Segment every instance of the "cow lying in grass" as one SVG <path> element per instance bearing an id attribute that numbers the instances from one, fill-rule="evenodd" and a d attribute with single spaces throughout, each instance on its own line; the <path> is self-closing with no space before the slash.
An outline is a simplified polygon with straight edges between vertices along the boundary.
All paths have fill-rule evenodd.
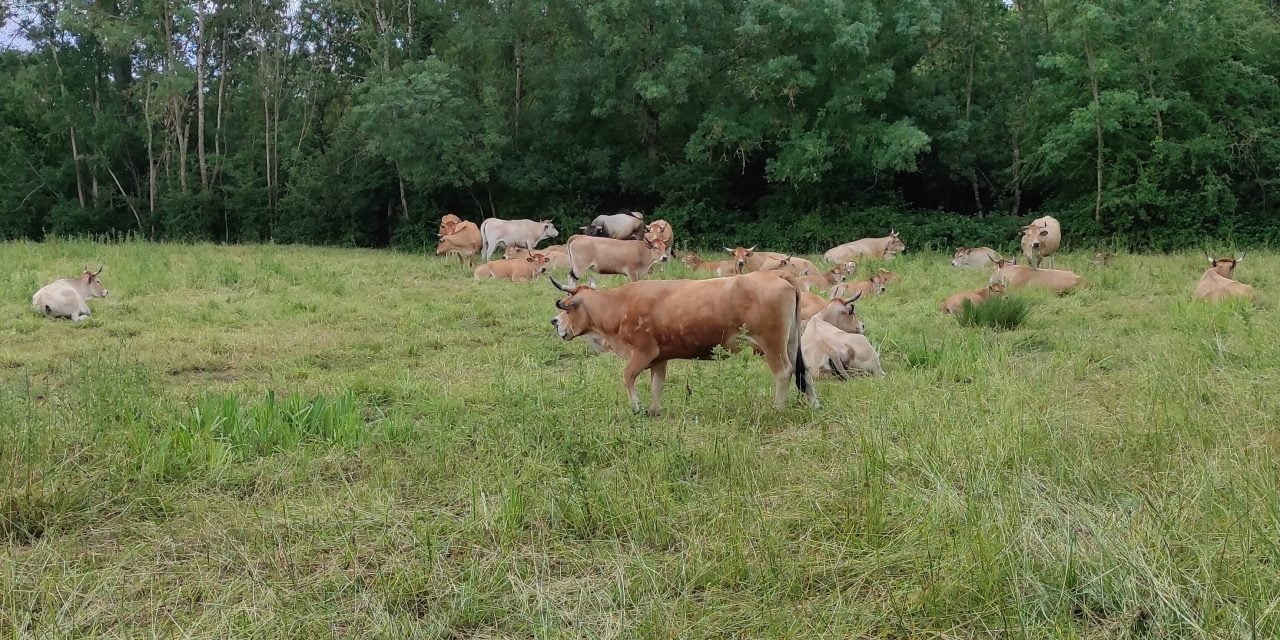
<path id="1" fill-rule="evenodd" d="M 862 333 L 864 326 L 857 318 L 854 304 L 860 293 L 849 299 L 833 298 L 822 311 L 814 315 L 806 322 L 801 340 L 803 356 L 814 378 L 828 373 L 842 379 L 847 379 L 853 372 L 863 372 L 875 375 L 884 375 L 877 352 L 870 342 Z M 854 323 L 846 321 L 851 317 Z"/>
<path id="2" fill-rule="evenodd" d="M 32 308 L 39 314 L 57 318 L 67 318 L 73 321 L 79 321 L 91 315 L 86 301 L 93 298 L 105 298 L 109 293 L 99 278 L 102 268 L 92 271 L 86 266 L 82 274 L 74 278 L 59 279 L 39 289 L 32 297 Z"/>
<path id="3" fill-rule="evenodd" d="M 1238 282 L 1234 278 L 1234 269 L 1245 259 L 1242 253 L 1238 258 L 1215 258 L 1209 255 L 1210 268 L 1204 272 L 1195 289 L 1194 294 L 1195 299 L 1204 301 L 1215 302 L 1236 298 L 1253 300 L 1256 292 L 1252 286 Z"/>

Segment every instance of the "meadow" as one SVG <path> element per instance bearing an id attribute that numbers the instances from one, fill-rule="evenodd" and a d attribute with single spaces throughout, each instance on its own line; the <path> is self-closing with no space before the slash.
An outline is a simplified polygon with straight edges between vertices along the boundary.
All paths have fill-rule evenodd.
<path id="1" fill-rule="evenodd" d="M 1108 268 L 1091 267 L 1086 252 L 1061 254 L 1056 262 L 1087 277 L 1089 287 L 1061 298 L 1034 295 L 1027 322 L 1011 332 L 962 326 L 936 309 L 946 294 L 985 283 L 988 271 L 956 269 L 939 253 L 911 253 L 889 264 L 903 279 L 859 308 L 888 376 L 819 383 L 822 408 L 771 409 L 768 367 L 749 353 L 670 367 L 663 417 L 632 416 L 619 383 L 621 360 L 556 338 L 549 323 L 557 294 L 548 283 L 474 282 L 469 271 L 435 256 L 374 250 L 59 241 L 0 245 L 0 637 L 773 638 L 1066 638 L 1275 637 L 1280 635 L 1280 424 L 1280 324 L 1270 300 L 1280 284 L 1280 253 L 1251 252 L 1236 275 L 1263 293 L 1261 306 L 1195 304 L 1189 294 L 1207 264 L 1202 254 L 1119 255 Z M 86 266 L 104 264 L 109 295 L 82 324 L 44 319 L 29 311 L 31 293 Z M 657 277 L 687 275 L 674 263 Z"/>

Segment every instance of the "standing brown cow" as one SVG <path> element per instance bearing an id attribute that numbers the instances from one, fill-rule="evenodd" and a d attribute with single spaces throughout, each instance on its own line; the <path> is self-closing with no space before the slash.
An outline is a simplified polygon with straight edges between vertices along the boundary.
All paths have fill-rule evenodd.
<path id="1" fill-rule="evenodd" d="M 667 247 L 659 240 L 650 242 L 645 240 L 618 240 L 610 238 L 577 235 L 570 237 L 567 245 L 570 265 L 570 283 L 576 287 L 578 277 L 591 269 L 601 274 L 625 275 L 632 281 L 638 280 L 646 275 L 656 263 L 668 261 Z"/>
<path id="2" fill-rule="evenodd" d="M 718 346 L 734 351 L 746 345 L 763 354 L 775 379 L 774 406 L 780 408 L 784 405 L 789 381 L 794 375 L 796 387 L 805 394 L 814 408 L 820 404 L 809 380 L 800 350 L 800 325 L 798 317 L 798 292 L 789 279 L 773 273 L 763 272 L 725 278 L 632 282 L 611 290 L 564 286 L 552 280 L 553 285 L 568 295 L 555 303 L 560 312 L 551 321 L 558 335 L 565 341 L 590 333 L 628 361 L 623 371 L 623 384 L 635 412 L 642 410 L 634 379 L 644 370 L 651 370 L 651 400 L 648 410 L 651 416 L 659 413 L 667 362 L 674 359 L 708 359 Z"/>
<path id="3" fill-rule="evenodd" d="M 475 255 L 482 250 L 482 241 L 479 227 L 470 221 L 459 221 L 442 222 L 441 226 L 442 232 L 439 238 L 436 255 L 453 255 L 458 257 L 460 264 L 472 265 Z"/>

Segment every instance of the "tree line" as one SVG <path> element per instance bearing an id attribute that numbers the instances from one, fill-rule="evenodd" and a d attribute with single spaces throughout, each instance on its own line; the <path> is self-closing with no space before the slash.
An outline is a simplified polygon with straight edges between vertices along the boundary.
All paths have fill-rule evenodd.
<path id="1" fill-rule="evenodd" d="M 1158 249 L 1197 245 L 1207 238 L 1250 245 L 1280 241 L 1280 4 L 1275 0 L 257 0 L 0 0 L 0 238 L 132 234 L 149 238 L 419 246 L 431 243 L 441 213 L 553 220 L 572 229 L 599 212 L 626 208 L 670 220 L 684 237 L 708 246 L 749 240 L 785 250 L 812 250 L 897 227 L 910 246 L 1008 242 L 1021 219 L 1050 213 L 1063 221 L 1068 239 Z"/>

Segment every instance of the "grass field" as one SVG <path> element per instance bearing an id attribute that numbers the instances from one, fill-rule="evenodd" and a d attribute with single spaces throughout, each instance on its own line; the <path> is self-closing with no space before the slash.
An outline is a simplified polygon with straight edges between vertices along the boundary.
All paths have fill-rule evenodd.
<path id="1" fill-rule="evenodd" d="M 671 366 L 663 418 L 631 416 L 619 380 L 621 361 L 557 339 L 549 323 L 557 293 L 547 284 L 478 283 L 442 259 L 383 251 L 58 242 L 0 245 L 0 637 L 768 638 L 964 638 L 1275 637 L 1280 634 L 1280 321 L 1265 307 L 1196 305 L 1189 293 L 1206 266 L 1202 255 L 1120 256 L 1106 269 L 1091 268 L 1084 253 L 1059 256 L 1058 267 L 1076 268 L 1091 286 L 1064 298 L 1035 297 L 1027 323 L 1013 332 L 961 327 L 936 309 L 944 295 L 985 282 L 987 272 L 952 269 L 941 254 L 915 254 L 891 263 L 903 281 L 859 307 L 888 376 L 819 384 L 823 409 L 771 409 L 768 367 L 751 355 Z M 111 293 L 82 324 L 44 319 L 29 311 L 30 294 L 46 281 L 71 274 L 98 263 Z M 1280 286 L 1280 254 L 1251 253 L 1236 275 L 1267 296 Z M 660 277 L 684 274 L 673 264 Z"/>

